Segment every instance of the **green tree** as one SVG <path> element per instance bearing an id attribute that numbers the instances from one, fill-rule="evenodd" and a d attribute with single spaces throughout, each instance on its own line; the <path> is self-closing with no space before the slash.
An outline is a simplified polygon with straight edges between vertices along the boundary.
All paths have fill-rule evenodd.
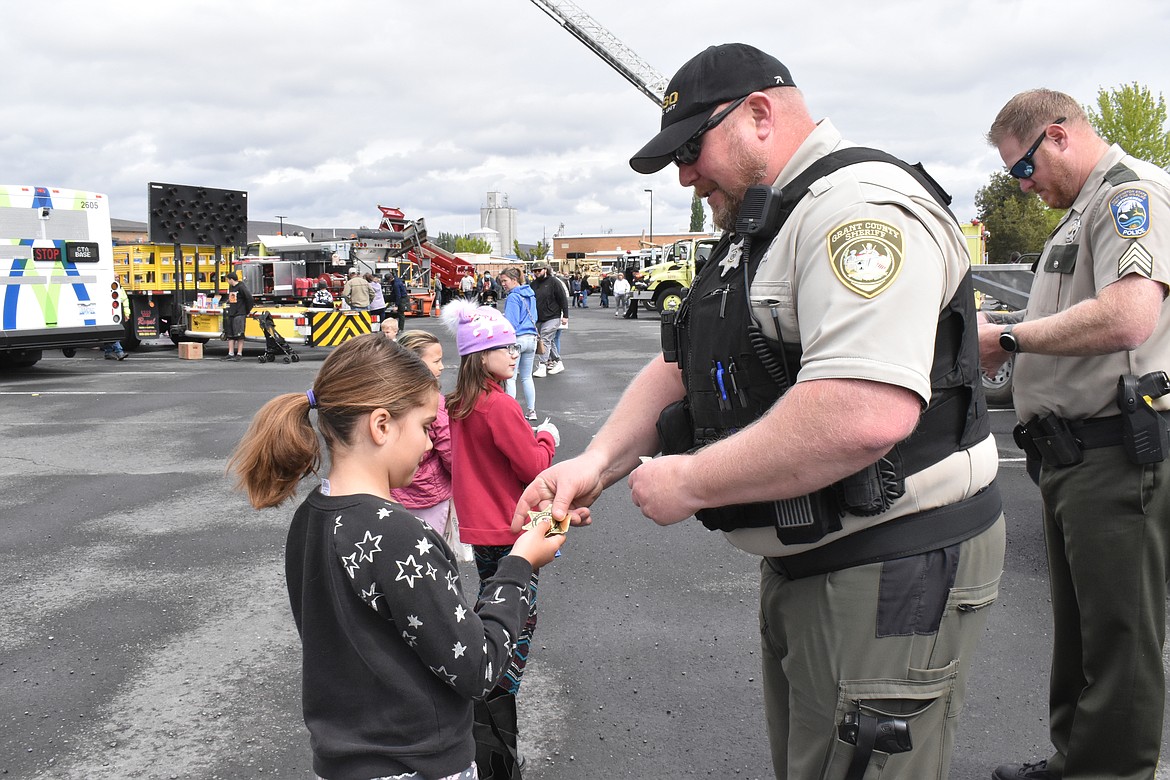
<path id="1" fill-rule="evenodd" d="M 493 251 L 491 243 L 482 237 L 458 236 L 455 242 L 455 252 L 479 254 L 489 254 Z"/>
<path id="2" fill-rule="evenodd" d="M 1019 187 L 1018 181 L 1005 172 L 994 172 L 988 184 L 977 192 L 975 202 L 978 219 L 983 222 L 989 233 L 987 251 L 989 262 L 1009 262 L 1014 252 L 1025 253 L 1040 251 L 1047 237 L 1064 212 L 1050 209 L 1034 194 L 1023 192 Z"/>
<path id="3" fill-rule="evenodd" d="M 1165 127 L 1167 112 L 1165 101 L 1160 92 L 1155 99 L 1149 88 L 1135 82 L 1107 90 L 1101 87 L 1097 96 L 1097 110 L 1085 105 L 1085 110 L 1090 122 L 1101 136 L 1111 143 L 1116 143 L 1133 156 L 1164 168 L 1170 164 L 1170 136 Z"/>
<path id="4" fill-rule="evenodd" d="M 463 234 L 456 234 L 448 232 L 440 232 L 437 237 L 431 238 L 431 241 L 446 251 L 453 253 L 458 252 L 480 254 L 490 254 L 492 250 L 491 243 L 480 237 L 473 237 Z"/>
<path id="5" fill-rule="evenodd" d="M 702 232 L 706 221 L 706 217 L 702 201 L 696 193 L 692 197 L 690 225 L 690 232 Z"/>
<path id="6" fill-rule="evenodd" d="M 535 262 L 545 260 L 550 251 L 551 247 L 542 240 L 535 245 L 531 250 L 526 250 L 522 249 L 518 241 L 514 241 L 514 253 L 519 260 L 525 263 Z"/>
<path id="7" fill-rule="evenodd" d="M 432 239 L 435 244 L 446 251 L 452 253 L 456 251 L 456 243 L 459 237 L 457 234 L 446 232 L 440 232 L 437 237 Z"/>

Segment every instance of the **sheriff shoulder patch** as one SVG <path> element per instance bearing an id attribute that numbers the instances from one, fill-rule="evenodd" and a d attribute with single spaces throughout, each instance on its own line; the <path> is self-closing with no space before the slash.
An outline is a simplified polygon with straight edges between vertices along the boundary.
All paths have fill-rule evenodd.
<path id="1" fill-rule="evenodd" d="M 1136 188 L 1129 188 L 1115 195 L 1110 201 L 1110 207 L 1114 220 L 1116 231 L 1120 237 L 1128 239 L 1138 238 L 1145 235 L 1150 228 L 1149 206 L 1149 197 L 1146 191 Z"/>
<path id="2" fill-rule="evenodd" d="M 838 279 L 849 289 L 866 298 L 873 298 L 889 287 L 899 274 L 903 262 L 904 240 L 901 231 L 888 223 L 872 220 L 853 220 L 834 228 L 827 237 L 829 255 L 833 270 Z"/>

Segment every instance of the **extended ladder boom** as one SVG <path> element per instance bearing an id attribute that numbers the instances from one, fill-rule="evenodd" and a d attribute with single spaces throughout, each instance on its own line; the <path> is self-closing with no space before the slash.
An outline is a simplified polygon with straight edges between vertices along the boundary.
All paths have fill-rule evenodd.
<path id="1" fill-rule="evenodd" d="M 567 0 L 531 0 L 539 7 L 658 105 L 661 106 L 668 80 L 574 3 Z"/>

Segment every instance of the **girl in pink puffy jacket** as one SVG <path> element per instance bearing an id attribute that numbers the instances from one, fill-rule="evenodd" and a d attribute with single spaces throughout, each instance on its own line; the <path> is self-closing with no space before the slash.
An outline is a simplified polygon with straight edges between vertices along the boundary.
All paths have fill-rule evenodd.
<path id="1" fill-rule="evenodd" d="M 434 448 L 425 455 L 413 480 L 408 487 L 391 489 L 392 498 L 428 524 L 441 535 L 445 532 L 452 493 L 451 468 L 451 440 L 449 420 L 444 398 L 440 395 L 436 419 L 428 431 Z M 400 334 L 397 340 L 400 345 L 415 352 L 438 379 L 443 369 L 443 349 L 437 337 L 423 330 L 409 330 Z"/>

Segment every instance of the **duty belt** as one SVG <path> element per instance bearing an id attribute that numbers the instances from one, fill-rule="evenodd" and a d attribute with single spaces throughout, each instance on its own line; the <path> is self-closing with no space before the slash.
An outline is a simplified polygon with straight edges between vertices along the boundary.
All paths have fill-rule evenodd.
<path id="1" fill-rule="evenodd" d="M 1122 418 L 1119 414 L 1114 416 L 1091 418 L 1080 420 L 1062 420 L 1078 446 L 1083 450 L 1095 449 L 1104 447 L 1119 446 L 1124 443 Z M 1026 451 L 1030 448 L 1027 445 L 1041 438 L 1041 434 L 1034 430 L 1035 420 L 1026 424 L 1017 425 L 1012 432 L 1018 446 Z M 1170 424 L 1170 412 L 1163 411 L 1158 414 Z"/>
<path id="2" fill-rule="evenodd" d="M 863 565 L 901 558 L 951 546 L 974 537 L 991 527 L 1002 514 L 1002 501 L 997 485 L 994 481 L 973 496 L 953 504 L 893 519 L 809 551 L 782 557 L 765 557 L 765 562 L 776 572 L 790 579 L 797 579 Z"/>

